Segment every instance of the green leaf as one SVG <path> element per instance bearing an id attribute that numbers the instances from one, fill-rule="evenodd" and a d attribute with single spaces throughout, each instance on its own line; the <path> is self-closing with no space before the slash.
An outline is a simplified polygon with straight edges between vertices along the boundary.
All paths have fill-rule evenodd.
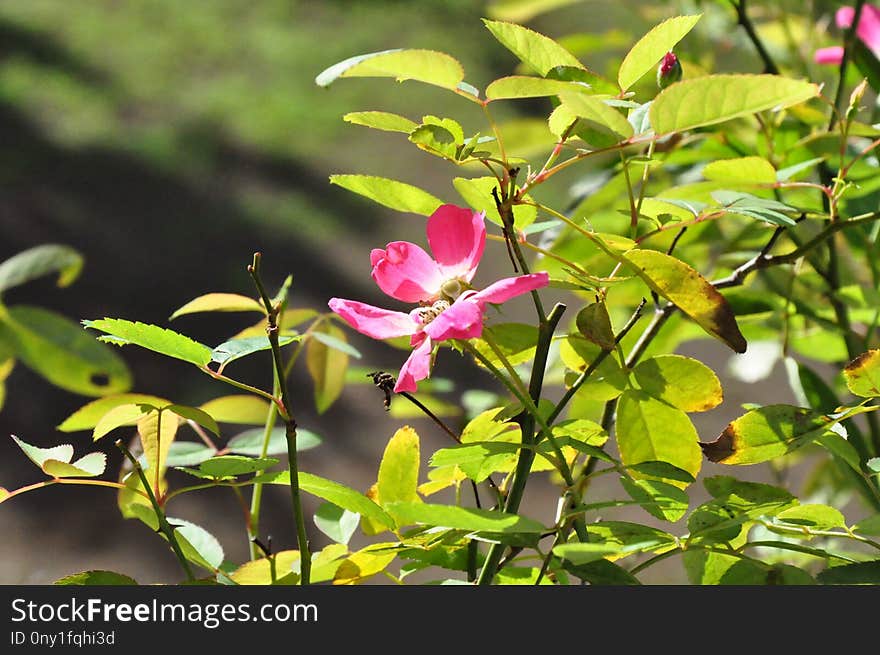
<path id="1" fill-rule="evenodd" d="M 317 508 L 313 518 L 316 526 L 319 530 L 339 544 L 348 544 L 360 521 L 360 515 L 326 502 Z"/>
<path id="2" fill-rule="evenodd" d="M 373 176 L 353 174 L 338 174 L 330 176 L 330 182 L 370 199 L 382 205 L 398 211 L 407 212 L 428 216 L 432 214 L 443 202 L 427 192 L 415 186 L 391 179 Z"/>
<path id="3" fill-rule="evenodd" d="M 238 294 L 230 293 L 210 293 L 198 297 L 190 301 L 171 314 L 169 321 L 183 315 L 204 312 L 238 312 L 255 311 L 266 315 L 265 306 L 260 302 L 252 298 Z"/>
<path id="4" fill-rule="evenodd" d="M 241 433 L 229 440 L 226 447 L 229 452 L 239 454 L 257 456 L 261 455 L 264 438 L 264 428 L 256 428 Z M 282 427 L 272 429 L 266 455 L 287 454 L 286 430 Z M 298 427 L 297 432 L 296 451 L 301 452 L 315 447 L 321 444 L 322 438 L 310 430 Z"/>
<path id="5" fill-rule="evenodd" d="M 594 343 L 604 350 L 613 350 L 616 344 L 616 340 L 606 306 L 603 300 L 586 305 L 577 315 L 576 322 L 578 330 L 585 338 Z"/>
<path id="6" fill-rule="evenodd" d="M 536 347 L 538 335 L 538 330 L 535 326 L 519 323 L 503 323 L 484 329 L 489 330 L 499 349 L 505 356 L 511 364 L 516 365 L 533 359 Z M 501 359 L 484 340 L 480 339 L 473 342 L 476 349 L 489 359 L 495 366 L 501 366 Z"/>
<path id="7" fill-rule="evenodd" d="M 211 352 L 211 361 L 220 364 L 221 368 L 236 360 L 260 351 L 268 350 L 272 347 L 267 335 L 258 336 L 232 339 L 217 346 Z M 302 335 L 282 335 L 278 338 L 280 348 L 302 339 Z"/>
<path id="8" fill-rule="evenodd" d="M 131 376 L 125 363 L 113 350 L 95 340 L 91 335 L 85 334 L 77 324 L 57 313 L 37 307 L 18 306 L 7 309 L 6 319 L 0 319 L 0 341 L 5 341 L 12 345 L 17 359 L 56 386 L 75 393 L 94 396 L 116 393 L 127 390 L 131 384 Z"/>
<path id="9" fill-rule="evenodd" d="M 781 404 L 775 404 L 762 407 L 748 412 L 729 424 L 716 440 L 708 443 L 699 443 L 709 461 L 727 464 L 743 465 L 764 462 L 802 447 L 828 431 L 840 421 L 856 413 L 852 410 L 828 415 L 812 410 Z"/>
<path id="10" fill-rule="evenodd" d="M 377 522 L 388 528 L 394 527 L 394 520 L 380 507 L 364 495 L 342 484 L 311 474 L 299 472 L 300 489 L 303 491 Z M 254 483 L 290 485 L 290 479 L 289 470 L 276 473 L 269 473 L 253 478 Z"/>
<path id="11" fill-rule="evenodd" d="M 675 522 L 682 518 L 689 509 L 689 498 L 684 491 L 670 484 L 656 480 L 631 480 L 627 478 L 621 478 L 621 483 L 631 498 L 640 504 L 648 513 L 657 518 L 666 521 Z"/>
<path id="12" fill-rule="evenodd" d="M 216 450 L 202 443 L 192 442 L 174 441 L 169 448 L 166 459 L 166 467 L 178 467 L 195 466 L 208 459 L 216 455 Z"/>
<path id="13" fill-rule="evenodd" d="M 544 76 L 555 67 L 564 66 L 584 68 L 577 58 L 556 42 L 548 37 L 520 25 L 506 22 L 488 20 L 484 19 L 483 22 L 496 39 L 524 63 L 533 69 L 538 75 Z"/>
<path id="14" fill-rule="evenodd" d="M 654 27 L 637 42 L 627 54 L 620 66 L 618 73 L 618 80 L 621 90 L 625 91 L 646 74 L 654 69 L 667 52 L 671 51 L 678 42 L 687 35 L 700 19 L 703 14 L 672 17 Z"/>
<path id="15" fill-rule="evenodd" d="M 614 357 L 606 357 L 582 386 L 578 394 L 596 401 L 607 401 L 617 397 L 628 387 L 628 375 L 620 366 Z M 590 362 L 594 361 L 601 351 L 599 347 L 579 335 L 570 335 L 560 344 L 560 356 L 566 367 L 579 374 L 585 370 Z M 571 385 L 571 380 L 566 380 L 566 384 Z"/>
<path id="16" fill-rule="evenodd" d="M 132 578 L 123 574 L 104 570 L 90 570 L 65 576 L 55 581 L 53 585 L 70 586 L 122 586 L 137 585 L 138 583 Z"/>
<path id="17" fill-rule="evenodd" d="M 409 119 L 399 115 L 387 112 L 379 111 L 363 111 L 361 112 L 352 112 L 343 116 L 344 121 L 384 131 L 399 132 L 408 134 L 416 128 L 417 124 Z"/>
<path id="18" fill-rule="evenodd" d="M 491 100 L 529 98 L 554 96 L 564 92 L 590 92 L 590 86 L 577 82 L 526 76 L 511 76 L 494 80 L 486 89 L 486 99 Z"/>
<path id="19" fill-rule="evenodd" d="M 674 304 L 711 335 L 725 343 L 737 353 L 745 352 L 747 344 L 737 325 L 735 317 L 726 300 L 702 275 L 685 263 L 669 255 L 653 250 L 635 249 L 619 256 L 651 289 Z"/>
<path id="20" fill-rule="evenodd" d="M 765 199 L 743 192 L 723 190 L 711 191 L 711 197 L 728 211 L 758 219 L 777 226 L 794 226 L 798 223 L 783 212 L 796 212 L 796 209 L 778 201 Z"/>
<path id="21" fill-rule="evenodd" d="M 675 536 L 658 529 L 634 523 L 619 521 L 601 521 L 589 524 L 591 542 L 562 544 L 553 549 L 554 554 L 577 565 L 588 563 L 609 556 L 621 557 L 635 553 L 665 548 L 675 543 Z"/>
<path id="22" fill-rule="evenodd" d="M 702 363 L 694 359 L 679 355 L 662 355 L 645 360 L 637 365 L 633 371 L 633 375 L 640 388 L 646 393 L 686 412 L 696 412 L 707 411 L 721 404 L 723 397 L 721 383 L 713 371 Z"/>
<path id="23" fill-rule="evenodd" d="M 15 364 L 15 360 L 12 357 L 4 359 L 0 359 L 0 410 L 2 410 L 5 401 L 6 389 L 5 381 L 9 376 L 14 368 Z"/>
<path id="24" fill-rule="evenodd" d="M 683 556 L 685 569 L 692 584 L 707 585 L 764 585 L 767 577 L 767 570 L 756 561 L 722 553 L 697 550 L 686 550 Z"/>
<path id="25" fill-rule="evenodd" d="M 79 477 L 95 477 L 103 474 L 106 466 L 106 454 L 99 452 L 90 453 L 71 463 L 74 452 L 71 444 L 64 444 L 49 448 L 42 448 L 30 445 L 11 434 L 12 438 L 29 459 L 48 475 L 54 478 Z"/>
<path id="26" fill-rule="evenodd" d="M 347 342 L 344 337 L 339 337 L 326 332 L 317 331 L 313 331 L 310 336 L 319 341 L 328 347 L 346 354 L 358 359 L 362 357 L 361 353 Z"/>
<path id="27" fill-rule="evenodd" d="M 862 584 L 880 584 L 880 560 L 872 560 L 874 561 L 861 562 L 832 567 L 820 572 L 817 577 L 819 582 L 826 585 L 837 584 L 849 585 Z"/>
<path id="28" fill-rule="evenodd" d="M 163 407 L 170 404 L 169 400 L 146 394 L 135 394 L 121 394 L 109 396 L 95 400 L 83 406 L 68 417 L 56 428 L 61 432 L 70 432 L 93 429 L 108 412 L 122 405 L 135 405 L 144 404 L 156 407 Z M 131 419 L 130 425 L 134 425 L 139 417 L 140 413 Z"/>
<path id="29" fill-rule="evenodd" d="M 562 123 L 570 124 L 572 116 L 579 119 L 576 133 L 588 143 L 596 147 L 606 147 L 624 141 L 633 135 L 633 127 L 622 113 L 602 100 L 593 96 L 568 92 L 560 94 L 562 106 L 567 113 Z M 551 131 L 562 133 L 551 126 Z"/>
<path id="30" fill-rule="evenodd" d="M 72 458 L 74 453 L 73 446 L 69 444 L 64 444 L 48 448 L 42 448 L 30 445 L 20 439 L 14 435 L 10 435 L 15 442 L 19 447 L 32 462 L 42 469 L 45 461 L 51 459 L 60 461 L 69 462 Z"/>
<path id="31" fill-rule="evenodd" d="M 498 186 L 498 181 L 493 177 L 485 177 L 468 179 L 458 177 L 453 179 L 453 185 L 456 190 L 469 206 L 476 211 L 484 211 L 487 219 L 499 226 L 504 226 L 494 201 L 492 190 Z M 525 204 L 513 206 L 514 226 L 518 229 L 522 229 L 533 223 L 537 216 L 537 208 L 532 205 Z M 531 198 L 527 195 L 523 198 L 527 201 Z"/>
<path id="32" fill-rule="evenodd" d="M 213 433 L 214 435 L 219 436 L 220 431 L 218 426 L 214 419 L 208 413 L 201 409 L 182 405 L 173 404 L 163 408 L 186 420 L 192 421 Z"/>
<path id="33" fill-rule="evenodd" d="M 863 397 L 875 397 L 880 396 L 880 349 L 874 349 L 861 354 L 848 364 L 843 371 L 847 386 L 853 394 Z"/>
<path id="34" fill-rule="evenodd" d="M 625 569 L 614 563 L 604 559 L 599 559 L 577 565 L 565 560 L 562 567 L 568 572 L 584 581 L 588 582 L 592 585 L 638 585 L 642 583 Z"/>
<path id="35" fill-rule="evenodd" d="M 151 411 L 155 411 L 156 407 L 149 404 L 141 403 L 127 403 L 122 405 L 117 405 L 105 413 L 95 424 L 92 436 L 94 442 L 120 427 L 134 425 L 145 415 Z"/>
<path id="36" fill-rule="evenodd" d="M 418 502 L 397 502 L 389 505 L 389 509 L 399 521 L 399 525 L 421 524 L 469 531 L 494 533 L 507 535 L 520 533 L 539 534 L 546 529 L 541 523 L 525 517 L 500 512 Z"/>
<path id="37" fill-rule="evenodd" d="M 777 180 L 777 173 L 772 164 L 763 157 L 750 156 L 731 159 L 716 160 L 708 163 L 703 170 L 703 175 L 705 179 L 733 184 L 737 183 L 754 184 L 774 184 Z"/>
<path id="38" fill-rule="evenodd" d="M 853 531 L 861 535 L 870 536 L 880 536 L 880 514 L 875 515 L 867 518 L 860 521 L 853 526 Z"/>
<path id="39" fill-rule="evenodd" d="M 260 425 L 265 423 L 270 407 L 268 401 L 249 394 L 236 394 L 213 399 L 201 405 L 200 409 L 208 414 L 218 423 L 225 423 L 247 425 Z"/>
<path id="40" fill-rule="evenodd" d="M 340 77 L 391 77 L 399 81 L 415 80 L 453 90 L 464 80 L 464 72 L 460 63 L 448 54 L 429 50 L 407 49 L 395 49 L 355 56 L 338 63 L 322 71 L 315 79 L 316 84 L 326 87 Z"/>
<path id="41" fill-rule="evenodd" d="M 402 502 L 417 502 L 419 498 L 417 492 L 420 463 L 420 454 L 419 435 L 411 428 L 407 426 L 396 431 L 386 446 L 379 468 L 377 484 L 378 501 L 381 506 L 387 508 L 391 503 Z"/>
<path id="42" fill-rule="evenodd" d="M 75 250 L 65 245 L 51 244 L 44 244 L 21 252 L 0 263 L 0 293 L 39 277 L 53 273 L 57 271 L 59 275 L 57 283 L 58 287 L 66 287 L 73 283 L 80 273 L 84 261 L 82 256 Z"/>
<path id="43" fill-rule="evenodd" d="M 435 124 L 419 125 L 409 136 L 409 141 L 426 151 L 453 161 L 457 161 L 458 145 L 455 135 L 444 126 Z"/>
<path id="44" fill-rule="evenodd" d="M 845 516 L 837 509 L 823 504 L 803 504 L 784 510 L 775 516 L 775 520 L 785 523 L 814 529 L 825 530 L 836 528 L 844 528 L 846 524 Z"/>
<path id="45" fill-rule="evenodd" d="M 82 322 L 84 327 L 104 331 L 107 335 L 98 338 L 118 345 L 134 344 L 161 354 L 188 362 L 201 367 L 206 366 L 211 360 L 211 349 L 206 346 L 178 333 L 158 326 L 118 319 L 86 320 Z"/>
<path id="46" fill-rule="evenodd" d="M 322 341 L 316 338 L 310 338 L 307 343 L 306 350 L 306 359 L 307 369 L 314 385 L 314 396 L 317 410 L 321 414 L 332 405 L 341 393 L 345 385 L 345 376 L 349 361 L 349 355 L 336 348 L 329 347 Z M 320 331 L 340 341 L 345 342 L 345 334 L 340 328 L 326 322 L 312 332 L 313 337 Z"/>
<path id="47" fill-rule="evenodd" d="M 184 555 L 188 560 L 211 571 L 216 571 L 224 562 L 224 551 L 218 540 L 203 528 L 183 519 L 168 517 L 167 522 L 175 527 L 174 531 Z"/>
<path id="48" fill-rule="evenodd" d="M 379 543 L 370 545 L 346 558 L 339 566 L 333 578 L 333 584 L 356 584 L 385 570 L 390 563 L 396 558 L 398 551 L 395 544 L 387 543 Z"/>
<path id="49" fill-rule="evenodd" d="M 816 84 L 774 75 L 719 74 L 699 77 L 672 84 L 657 95 L 652 104 L 650 112 L 651 124 L 658 135 L 682 131 L 715 124 L 766 110 L 784 109 L 818 96 L 820 90 Z"/>
<path id="50" fill-rule="evenodd" d="M 619 397 L 617 413 L 617 441 L 623 465 L 630 466 L 649 461 L 664 461 L 696 477 L 699 471 L 702 459 L 696 430 L 685 413 L 658 400 L 641 391 L 626 391 Z M 681 481 L 664 479 L 673 484 L 682 485 Z"/>
<path id="51" fill-rule="evenodd" d="M 782 182 L 790 180 L 799 174 L 814 167 L 825 160 L 825 157 L 820 157 L 807 160 L 778 170 L 776 174 L 776 181 Z"/>
<path id="52" fill-rule="evenodd" d="M 96 477 L 102 475 L 106 468 L 106 455 L 102 452 L 94 452 L 86 455 L 73 462 L 62 461 L 53 459 L 47 459 L 43 464 L 43 471 L 54 478 L 85 477 Z"/>
<path id="53" fill-rule="evenodd" d="M 641 475 L 653 478 L 662 478 L 682 482 L 688 485 L 694 482 L 695 478 L 692 474 L 664 461 L 650 461 L 650 460 L 627 466 L 626 468 Z"/>
<path id="54" fill-rule="evenodd" d="M 233 477 L 265 470 L 265 469 L 278 463 L 279 460 L 272 458 L 255 458 L 236 455 L 215 456 L 199 464 L 199 471 L 204 474 L 216 478 Z"/>

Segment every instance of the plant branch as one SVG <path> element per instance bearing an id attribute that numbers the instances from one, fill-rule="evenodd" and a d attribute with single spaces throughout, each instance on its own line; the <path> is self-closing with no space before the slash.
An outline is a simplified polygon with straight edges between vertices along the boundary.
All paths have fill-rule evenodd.
<path id="1" fill-rule="evenodd" d="M 135 472 L 138 476 L 155 513 L 160 531 L 165 535 L 189 582 L 194 582 L 195 578 L 188 561 L 183 554 L 174 530 L 168 521 L 151 488 L 142 468 L 137 460 L 121 440 L 117 440 L 115 444 L 131 464 Z"/>
<path id="2" fill-rule="evenodd" d="M 737 13 L 738 24 L 743 28 L 757 51 L 764 65 L 764 72 L 775 75 L 779 75 L 779 70 L 763 43 L 747 13 L 747 4 L 746 0 L 730 0 Z"/>
<path id="3" fill-rule="evenodd" d="M 301 585 L 305 586 L 310 583 L 311 565 L 311 557 L 306 529 L 299 485 L 299 476 L 297 456 L 297 426 L 294 416 L 285 377 L 285 371 L 279 341 L 278 315 L 281 309 L 281 303 L 273 304 L 265 289 L 260 274 L 261 253 L 254 253 L 253 264 L 248 266 L 248 271 L 256 286 L 267 311 L 267 334 L 271 347 L 277 382 L 283 409 L 282 417 L 285 423 L 285 431 L 289 463 L 291 497 L 299 551 L 300 551 Z"/>

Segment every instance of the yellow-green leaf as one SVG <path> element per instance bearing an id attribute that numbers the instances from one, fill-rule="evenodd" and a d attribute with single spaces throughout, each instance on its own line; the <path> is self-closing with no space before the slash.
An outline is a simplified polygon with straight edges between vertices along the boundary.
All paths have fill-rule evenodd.
<path id="1" fill-rule="evenodd" d="M 42 467 L 45 473 L 55 478 L 84 477 L 95 477 L 103 474 L 106 467 L 106 455 L 102 452 L 94 452 L 86 455 L 73 462 L 68 462 L 52 459 L 48 459 L 44 462 Z"/>
<path id="2" fill-rule="evenodd" d="M 801 447 L 827 432 L 838 422 L 864 410 L 853 408 L 837 414 L 830 415 L 808 409 L 780 404 L 774 404 L 752 410 L 730 423 L 714 441 L 700 444 L 708 460 L 715 462 L 734 465 L 756 464 L 778 457 Z"/>
<path id="3" fill-rule="evenodd" d="M 696 477 L 700 470 L 702 459 L 697 432 L 690 420 L 684 412 L 656 399 L 641 391 L 626 391 L 619 397 L 617 412 L 617 441 L 622 463 L 630 467 L 645 462 L 666 462 Z M 680 480 L 664 479 L 664 481 L 679 487 L 687 485 Z M 637 477 L 647 477 L 641 473 Z"/>
<path id="4" fill-rule="evenodd" d="M 122 405 L 130 405 L 145 404 L 157 407 L 163 407 L 171 403 L 167 400 L 153 395 L 129 393 L 131 394 L 120 394 L 109 396 L 95 400 L 83 406 L 72 414 L 56 427 L 59 431 L 68 432 L 93 429 L 109 411 Z M 123 423 L 118 425 L 134 425 L 141 414 L 136 414 L 130 423 Z"/>
<path id="5" fill-rule="evenodd" d="M 160 478 L 164 475 L 169 448 L 177 433 L 178 423 L 177 417 L 170 413 L 157 411 L 152 411 L 138 420 L 137 427 L 146 462 L 147 479 L 153 484 L 158 469 Z"/>
<path id="6" fill-rule="evenodd" d="M 496 39 L 524 63 L 530 67 L 541 76 L 546 76 L 548 72 L 557 67 L 564 66 L 584 68 L 578 59 L 555 41 L 548 37 L 518 24 L 484 19 L 484 23 Z"/>
<path id="7" fill-rule="evenodd" d="M 263 304 L 253 298 L 233 293 L 208 293 L 200 296 L 190 301 L 171 314 L 169 321 L 183 315 L 204 312 L 234 312 L 255 311 L 265 314 L 266 310 Z"/>
<path id="8" fill-rule="evenodd" d="M 341 563 L 336 571 L 333 580 L 333 585 L 356 584 L 383 571 L 395 558 L 397 554 L 397 543 L 377 543 L 352 554 Z"/>
<path id="9" fill-rule="evenodd" d="M 382 507 L 387 509 L 391 504 L 399 502 L 416 502 L 420 500 L 417 492 L 420 463 L 420 446 L 418 434 L 409 425 L 397 430 L 389 441 L 385 449 L 379 468 L 377 483 L 378 502 Z M 396 517 L 393 511 L 389 511 L 392 515 Z"/>
<path id="10" fill-rule="evenodd" d="M 300 554 L 298 550 L 285 550 L 273 554 L 271 558 L 261 558 L 247 562 L 230 574 L 230 578 L 238 585 L 293 585 L 299 581 L 299 576 L 293 572 L 293 566 L 300 563 Z"/>
<path id="11" fill-rule="evenodd" d="M 408 134 L 414 130 L 417 126 L 415 122 L 403 116 L 397 114 L 380 111 L 363 111 L 359 112 L 352 112 L 343 116 L 343 120 L 350 123 L 384 131 L 398 132 Z"/>
<path id="12" fill-rule="evenodd" d="M 706 165 L 703 171 L 703 176 L 708 180 L 723 182 L 733 184 L 773 184 L 777 180 L 776 171 L 772 164 L 763 157 L 750 156 L 730 159 L 716 160 Z"/>
<path id="13" fill-rule="evenodd" d="M 84 262 L 82 255 L 68 246 L 57 244 L 43 244 L 18 253 L 0 264 L 0 293 L 34 279 L 51 273 L 58 272 L 57 286 L 62 287 L 68 286 L 78 277 Z"/>
<path id="14" fill-rule="evenodd" d="M 307 369 L 314 383 L 314 396 L 317 409 L 320 414 L 327 410 L 340 395 L 345 385 L 345 376 L 349 361 L 349 355 L 342 351 L 328 346 L 323 342 L 317 339 L 309 339 L 306 349 L 306 359 Z M 345 334 L 341 329 L 330 323 L 323 323 L 317 330 L 343 342 L 347 342 Z"/>
<path id="15" fill-rule="evenodd" d="M 500 226 L 503 224 L 491 191 L 498 186 L 498 181 L 493 177 L 485 177 L 468 179 L 458 177 L 453 179 L 453 185 L 456 190 L 469 206 L 477 211 L 485 211 L 487 219 Z M 537 215 L 537 208 L 532 205 L 523 204 L 513 206 L 514 224 L 517 229 L 522 229 L 533 223 Z M 524 200 L 528 201 L 532 199 L 526 194 Z"/>
<path id="16" fill-rule="evenodd" d="M 527 76 L 510 76 L 494 80 L 486 89 L 486 99 L 491 100 L 527 98 L 553 96 L 565 92 L 590 92 L 590 86 L 576 82 Z"/>
<path id="17" fill-rule="evenodd" d="M 514 514 L 509 514 L 498 511 L 481 510 L 447 505 L 405 502 L 389 504 L 389 509 L 403 526 L 418 523 L 440 527 L 478 532 L 486 532 L 504 534 L 529 533 L 540 533 L 545 530 L 545 526 L 534 520 Z"/>
<path id="18" fill-rule="evenodd" d="M 853 394 L 863 397 L 875 397 L 880 396 L 880 349 L 874 349 L 861 354 L 847 365 L 844 370 L 844 374 L 847 386 Z"/>
<path id="19" fill-rule="evenodd" d="M 464 78 L 464 72 L 460 63 L 448 54 L 436 51 L 415 49 L 395 49 L 355 56 L 338 63 L 322 71 L 315 79 L 316 84 L 325 87 L 340 77 L 385 77 L 394 78 L 399 81 L 415 80 L 449 89 L 456 89 Z"/>
<path id="20" fill-rule="evenodd" d="M 200 409 L 212 417 L 216 422 L 246 425 L 261 425 L 265 423 L 269 409 L 269 402 L 252 395 L 240 394 L 220 397 L 211 400 L 201 405 Z"/>
<path id="21" fill-rule="evenodd" d="M 613 350 L 616 342 L 611 323 L 604 301 L 599 301 L 586 306 L 577 314 L 576 323 L 578 330 L 585 338 L 594 343 L 604 350 Z"/>
<path id="22" fill-rule="evenodd" d="M 131 386 L 131 376 L 123 359 L 113 350 L 83 331 L 75 322 L 55 312 L 38 307 L 16 306 L 8 309 L 4 318 L 0 319 L 0 341 L 10 344 L 17 359 L 56 386 L 72 392 L 92 396 L 98 396 L 125 391 Z"/>
<path id="23" fill-rule="evenodd" d="M 625 140 L 633 135 L 633 126 L 619 110 L 607 104 L 597 97 L 569 92 L 560 93 L 562 104 L 566 111 L 579 119 L 576 132 L 589 143 L 596 146 L 603 147 Z"/>
<path id="24" fill-rule="evenodd" d="M 744 353 L 748 344 L 739 329 L 734 314 L 726 300 L 707 280 L 694 269 L 676 258 L 657 251 L 636 249 L 620 256 L 651 289 L 674 304 L 711 335 L 719 339 L 738 353 Z"/>
<path id="25" fill-rule="evenodd" d="M 409 184 L 386 178 L 365 175 L 351 174 L 330 175 L 330 182 L 370 199 L 382 205 L 399 211 L 419 214 L 427 216 L 433 213 L 443 202 L 427 192 L 419 188 Z"/>
<path id="26" fill-rule="evenodd" d="M 650 115 L 651 124 L 658 135 L 687 130 L 715 124 L 762 111 L 784 109 L 818 96 L 820 90 L 816 84 L 775 75 L 720 74 L 700 77 L 679 82 L 671 85 L 662 91 L 651 104 Z"/>
<path id="27" fill-rule="evenodd" d="M 646 360 L 637 365 L 633 371 L 635 379 L 641 389 L 652 396 L 686 412 L 697 412 L 706 411 L 719 405 L 723 399 L 723 393 L 720 381 L 712 370 L 697 360 L 683 356 L 674 354 L 657 356 Z"/>
<path id="28" fill-rule="evenodd" d="M 819 530 L 826 530 L 836 528 L 843 528 L 847 525 L 844 515 L 836 508 L 821 504 L 803 504 L 784 510 L 775 516 L 776 521 Z"/>
<path id="29" fill-rule="evenodd" d="M 687 35 L 700 19 L 703 14 L 673 17 L 654 27 L 637 42 L 624 58 L 618 71 L 618 80 L 621 90 L 625 91 L 646 74 L 654 69 L 667 52 L 671 51 L 678 42 Z"/>
<path id="30" fill-rule="evenodd" d="M 154 411 L 158 406 L 145 403 L 133 402 L 113 406 L 98 420 L 95 423 L 92 437 L 95 442 L 112 431 L 120 427 L 134 425 L 145 415 L 151 411 Z"/>

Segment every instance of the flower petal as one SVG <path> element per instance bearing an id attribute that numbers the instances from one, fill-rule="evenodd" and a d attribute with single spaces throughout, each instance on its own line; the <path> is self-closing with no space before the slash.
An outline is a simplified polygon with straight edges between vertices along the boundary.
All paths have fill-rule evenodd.
<path id="1" fill-rule="evenodd" d="M 483 324 L 483 314 L 481 306 L 472 300 L 468 298 L 461 298 L 424 327 L 424 331 L 435 341 L 442 341 L 448 339 L 469 339 L 481 336 Z"/>
<path id="2" fill-rule="evenodd" d="M 337 298 L 332 298 L 328 303 L 330 309 L 339 315 L 357 331 L 376 340 L 415 334 L 419 326 L 408 314 L 384 309 L 356 301 Z"/>
<path id="3" fill-rule="evenodd" d="M 448 204 L 440 206 L 427 220 L 427 238 L 433 254 L 442 271 L 444 279 L 461 278 L 468 282 L 472 279 L 482 256 L 486 240 L 484 213 Z"/>
<path id="4" fill-rule="evenodd" d="M 877 55 L 880 56 L 880 8 L 870 4 L 864 4 L 856 33 L 860 40 Z M 849 28 L 852 24 L 855 14 L 854 7 L 846 6 L 839 9 L 836 13 L 836 23 L 841 29 Z"/>
<path id="5" fill-rule="evenodd" d="M 502 279 L 469 297 L 471 301 L 479 303 L 481 307 L 485 303 L 499 304 L 517 296 L 549 285 L 549 275 L 545 272 L 537 273 Z"/>
<path id="6" fill-rule="evenodd" d="M 833 46 L 819 49 L 814 52 L 814 61 L 819 64 L 830 64 L 839 65 L 842 59 L 844 49 L 840 46 Z"/>
<path id="7" fill-rule="evenodd" d="M 397 382 L 394 388 L 394 392 L 417 392 L 417 382 L 428 377 L 430 373 L 431 354 L 433 346 L 431 339 L 425 338 L 423 342 L 412 352 L 400 370 Z"/>
<path id="8" fill-rule="evenodd" d="M 400 241 L 389 243 L 384 251 L 375 250 L 370 254 L 373 263 L 372 276 L 378 286 L 387 294 L 404 302 L 414 302 L 427 301 L 438 296 L 440 288 L 445 278 L 442 276 L 439 265 L 420 247 L 412 243 Z"/>

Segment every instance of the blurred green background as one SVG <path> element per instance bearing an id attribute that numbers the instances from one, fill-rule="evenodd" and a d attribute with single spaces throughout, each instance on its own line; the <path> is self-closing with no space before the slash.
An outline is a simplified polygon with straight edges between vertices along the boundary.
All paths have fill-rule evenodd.
<path id="1" fill-rule="evenodd" d="M 372 173 L 413 183 L 448 201 L 458 203 L 447 164 L 413 149 L 402 136 L 377 133 L 341 121 L 345 112 L 370 109 L 395 111 L 417 119 L 421 114 L 453 115 L 471 132 L 484 128 L 479 110 L 451 94 L 425 85 L 351 79 L 322 90 L 313 83 L 317 72 L 354 54 L 400 46 L 444 50 L 463 62 L 467 81 L 479 87 L 514 70 L 516 61 L 484 28 L 479 19 L 499 9 L 550 36 L 579 35 L 566 42 L 591 68 L 613 76 L 618 59 L 646 29 L 668 16 L 705 10 L 708 16 L 688 42 L 691 49 L 705 48 L 707 66 L 759 72 L 760 66 L 724 2 L 533 2 L 531 6 L 565 5 L 534 18 L 516 10 L 526 2 L 485 3 L 475 0 L 365 1 L 215 0 L 195 3 L 176 0 L 3 0 L 0 13 L 0 259 L 44 242 L 66 243 L 86 254 L 86 268 L 74 286 L 59 291 L 48 279 L 11 291 L 6 300 L 50 307 L 74 319 L 110 316 L 166 325 L 169 313 L 196 295 L 211 291 L 252 293 L 245 268 L 255 250 L 263 251 L 266 280 L 275 287 L 288 272 L 294 274 L 293 306 L 323 307 L 332 295 L 381 301 L 368 275 L 368 249 L 394 239 L 422 239 L 423 222 L 380 207 L 327 183 L 334 172 Z M 86 568 L 119 569 L 146 583 L 175 580 L 174 561 L 157 538 L 118 516 L 112 494 L 101 489 L 54 489 L 18 498 L 0 508 L 0 584 L 43 583 Z M 332 467 L 340 480 L 365 489 L 373 480 L 384 440 L 402 423 L 384 415 L 376 390 L 363 387 L 347 393 L 321 418 L 305 400 L 299 422 L 324 435 L 325 445 L 306 455 L 305 467 Z M 0 483 L 11 489 L 38 480 L 38 474 L 11 445 L 8 433 L 44 447 L 64 439 L 53 427 L 89 399 L 56 390 L 20 365 L 9 380 L 9 397 L 0 418 Z M 124 349 L 138 390 L 194 405 L 227 391 L 180 364 L 137 349 Z M 230 558 L 245 558 L 244 532 L 227 518 L 238 511 L 234 498 L 206 495 L 193 498 L 181 513 L 218 534 Z M 207 343 L 218 343 L 249 323 L 247 318 L 186 317 L 175 327 Z M 266 527 L 281 548 L 293 544 L 284 495 L 279 493 L 278 511 L 267 503 Z M 370 365 L 395 369 L 400 355 L 358 340 Z M 500 120 L 528 116 L 544 103 L 501 103 Z M 573 177 L 549 191 L 563 204 Z M 266 368 L 243 368 L 245 375 L 265 384 Z M 455 377 L 464 368 L 451 357 L 443 373 Z M 443 445 L 442 437 L 426 433 L 424 450 Z M 79 451 L 89 445 L 89 434 L 70 434 Z M 305 399 L 312 394 L 304 374 L 294 376 Z M 766 3 L 754 3 L 759 21 Z"/>

